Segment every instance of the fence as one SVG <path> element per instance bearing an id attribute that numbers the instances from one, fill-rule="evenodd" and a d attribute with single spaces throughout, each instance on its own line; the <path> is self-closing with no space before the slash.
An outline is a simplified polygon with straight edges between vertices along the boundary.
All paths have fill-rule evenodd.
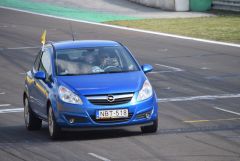
<path id="1" fill-rule="evenodd" d="M 240 0 L 213 0 L 213 9 L 226 10 L 232 11 L 236 11 L 240 12 Z"/>

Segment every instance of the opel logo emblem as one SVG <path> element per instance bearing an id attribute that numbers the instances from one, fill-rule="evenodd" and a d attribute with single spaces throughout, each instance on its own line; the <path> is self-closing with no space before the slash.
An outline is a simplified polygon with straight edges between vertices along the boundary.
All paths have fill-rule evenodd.
<path id="1" fill-rule="evenodd" d="M 114 102 L 115 99 L 114 96 L 110 95 L 109 94 L 107 98 L 108 102 Z"/>

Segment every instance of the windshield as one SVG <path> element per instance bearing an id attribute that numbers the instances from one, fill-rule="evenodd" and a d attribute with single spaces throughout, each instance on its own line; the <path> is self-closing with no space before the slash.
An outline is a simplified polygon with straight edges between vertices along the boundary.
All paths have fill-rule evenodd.
<path id="1" fill-rule="evenodd" d="M 79 75 L 92 74 L 115 73 L 128 72 L 135 71 L 139 70 L 138 66 L 135 61 L 129 53 L 123 47 L 119 46 L 115 46 L 113 47 L 103 47 L 87 48 L 71 49 L 57 50 L 56 53 L 56 63 L 57 75 L 61 76 L 68 75 Z"/>

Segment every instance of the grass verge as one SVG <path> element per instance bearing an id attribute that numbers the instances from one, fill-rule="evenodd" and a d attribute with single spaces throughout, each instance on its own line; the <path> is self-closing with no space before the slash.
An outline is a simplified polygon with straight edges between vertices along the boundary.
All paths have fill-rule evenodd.
<path id="1" fill-rule="evenodd" d="M 219 41 L 235 43 L 240 44 L 240 14 L 228 14 L 228 13 L 213 11 L 217 15 L 212 17 L 189 18 L 164 19 L 155 19 L 133 20 L 115 21 L 105 22 L 108 24 L 123 26 L 128 27 L 141 29 L 160 32 L 186 36 L 190 37 L 206 39 Z"/>

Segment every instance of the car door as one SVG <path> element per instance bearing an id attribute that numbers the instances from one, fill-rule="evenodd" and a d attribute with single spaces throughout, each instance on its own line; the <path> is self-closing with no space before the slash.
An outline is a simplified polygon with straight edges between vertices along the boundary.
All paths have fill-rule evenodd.
<path id="1" fill-rule="evenodd" d="M 42 53 L 40 60 L 39 65 L 38 71 L 42 71 L 45 72 L 46 76 L 46 79 L 42 80 L 43 79 L 38 79 L 34 78 L 34 92 L 32 92 L 34 96 L 35 104 L 36 107 L 35 107 L 39 115 L 44 118 L 47 118 L 47 106 L 46 108 L 48 97 L 49 92 L 52 88 L 52 62 L 51 58 L 52 48 L 50 47 L 46 47 Z"/>
<path id="2" fill-rule="evenodd" d="M 35 59 L 33 67 L 31 71 L 28 75 L 28 80 L 29 78 L 28 85 L 29 101 L 30 106 L 33 111 L 38 114 L 39 112 L 38 107 L 37 109 L 37 104 L 38 98 L 36 94 L 36 85 L 35 81 L 34 74 L 38 71 L 41 58 L 42 54 L 42 50 L 41 49 Z"/>

